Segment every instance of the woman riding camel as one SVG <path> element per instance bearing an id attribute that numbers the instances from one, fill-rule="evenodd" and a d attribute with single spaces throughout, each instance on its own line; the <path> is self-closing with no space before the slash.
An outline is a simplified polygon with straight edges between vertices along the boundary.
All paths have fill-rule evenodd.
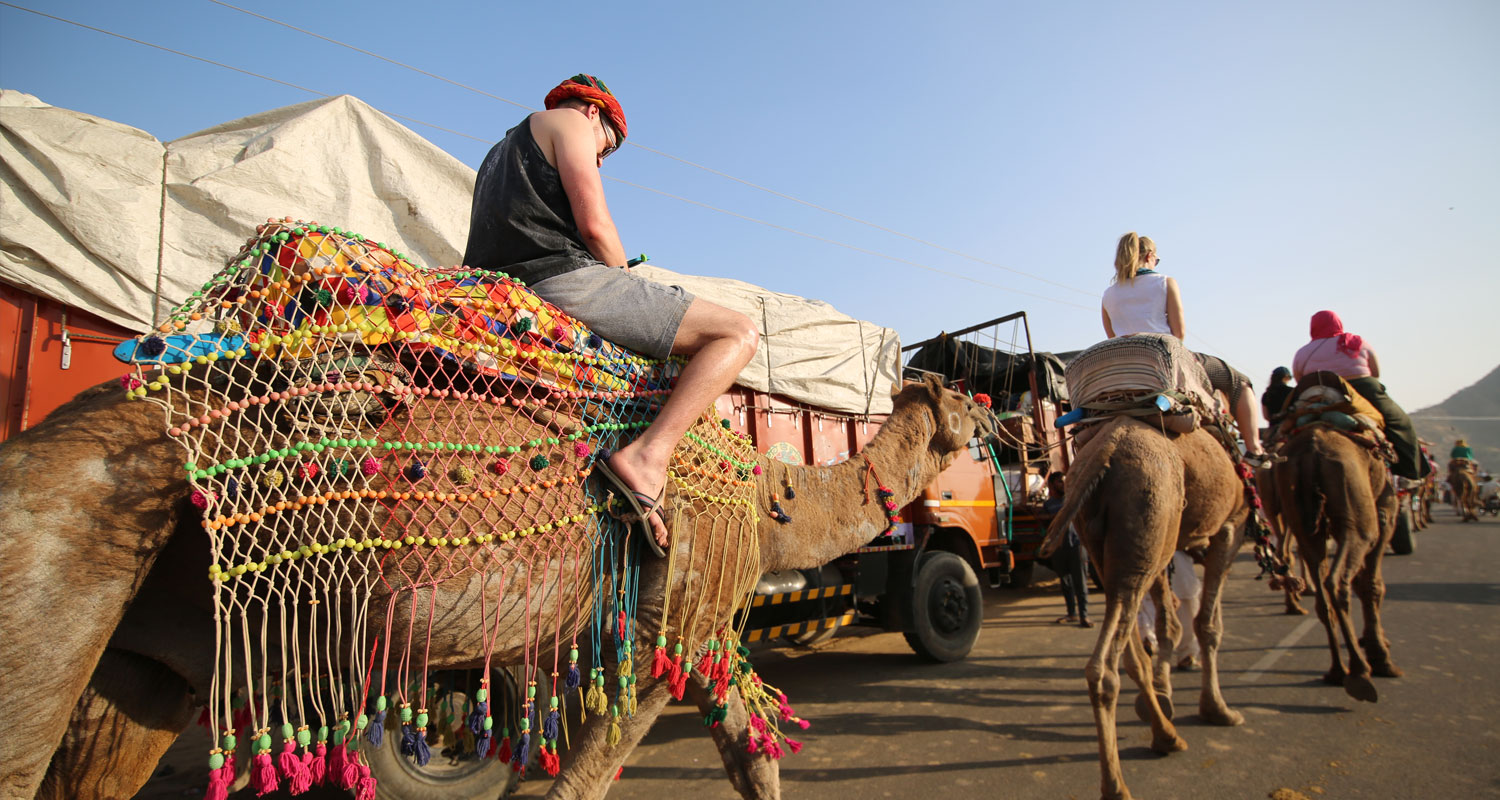
<path id="1" fill-rule="evenodd" d="M 1102 297 L 1102 313 L 1104 329 L 1109 338 L 1144 333 L 1172 334 L 1182 341 L 1185 337 L 1183 306 L 1176 280 L 1154 271 L 1160 261 L 1154 240 L 1131 231 L 1120 238 L 1117 247 L 1114 279 Z M 1245 460 L 1253 466 L 1263 468 L 1271 464 L 1260 443 L 1256 400 L 1250 379 L 1218 357 L 1195 353 L 1207 373 L 1212 390 L 1223 392 L 1230 402 L 1232 414 L 1245 446 Z"/>
<path id="2" fill-rule="evenodd" d="M 1464 438 L 1459 438 L 1450 452 L 1450 459 L 1455 460 L 1461 459 L 1471 461 L 1475 460 L 1473 449 L 1469 446 Z"/>
<path id="3" fill-rule="evenodd" d="M 1311 341 L 1298 350 L 1293 361 L 1294 376 L 1300 384 L 1306 374 L 1321 371 L 1331 371 L 1342 377 L 1380 412 L 1385 421 L 1385 434 L 1395 449 L 1398 460 L 1392 471 L 1397 475 L 1419 481 L 1431 468 L 1420 456 L 1418 439 L 1410 418 L 1386 393 L 1384 385 L 1379 380 L 1380 370 L 1376 354 L 1361 337 L 1344 331 L 1341 319 L 1332 311 L 1324 310 L 1312 315 L 1310 327 Z"/>

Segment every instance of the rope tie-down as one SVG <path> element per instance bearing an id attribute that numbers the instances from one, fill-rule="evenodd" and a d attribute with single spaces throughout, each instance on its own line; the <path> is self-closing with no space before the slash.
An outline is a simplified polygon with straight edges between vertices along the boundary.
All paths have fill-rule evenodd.
<path id="1" fill-rule="evenodd" d="M 681 359 L 648 359 L 611 344 L 504 274 L 461 268 L 426 270 L 386 246 L 340 229 L 288 220 L 271 221 L 152 334 L 122 343 L 116 354 L 135 366 L 120 382 L 129 396 L 162 407 L 167 435 L 182 446 L 187 490 L 209 541 L 215 608 L 215 672 L 203 721 L 213 734 L 208 798 L 226 798 L 242 745 L 256 791 L 338 786 L 368 800 L 376 790 L 365 747 L 394 746 L 421 765 L 438 748 L 495 758 L 522 772 L 532 758 L 556 775 L 569 724 L 565 699 L 576 688 L 580 713 L 611 716 L 610 743 L 620 741 L 619 718 L 636 713 L 636 626 L 641 558 L 608 493 L 590 481 L 596 463 L 650 425 L 682 368 Z M 675 550 L 708 572 L 690 581 L 674 570 L 657 640 L 675 639 L 677 653 L 708 652 L 696 667 L 713 683 L 723 720 L 729 689 L 737 686 L 752 714 L 751 750 L 781 754 L 780 720 L 801 724 L 781 695 L 756 676 L 729 618 L 759 576 L 754 447 L 705 413 L 674 455 L 668 481 Z M 492 658 L 502 649 L 523 653 L 519 702 L 501 704 L 490 681 Z M 477 660 L 485 665 L 477 687 L 460 694 L 433 679 L 435 664 Z M 458 633 L 473 635 L 472 652 L 446 653 Z M 685 678 L 673 673 L 671 691 L 680 698 Z"/>

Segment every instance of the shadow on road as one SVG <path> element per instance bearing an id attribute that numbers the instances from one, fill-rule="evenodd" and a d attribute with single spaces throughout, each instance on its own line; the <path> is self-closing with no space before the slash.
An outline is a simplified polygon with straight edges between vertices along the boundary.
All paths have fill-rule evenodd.
<path id="1" fill-rule="evenodd" d="M 1481 605 L 1500 605 L 1500 584 L 1492 583 L 1387 583 L 1386 601 L 1440 602 Z"/>

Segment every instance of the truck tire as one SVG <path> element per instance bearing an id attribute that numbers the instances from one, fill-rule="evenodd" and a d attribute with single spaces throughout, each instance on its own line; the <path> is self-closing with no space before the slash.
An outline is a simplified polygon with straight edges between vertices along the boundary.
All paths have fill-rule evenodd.
<path id="1" fill-rule="evenodd" d="M 380 800 L 495 800 L 509 796 L 521 782 L 521 775 L 513 771 L 510 765 L 491 758 L 479 759 L 473 754 L 459 755 L 432 747 L 432 758 L 425 767 L 399 752 L 401 735 L 398 730 L 386 730 L 382 747 L 374 748 L 364 741 L 362 750 L 369 759 L 372 773 L 377 780 L 376 797 Z M 497 732 L 504 719 L 519 718 L 521 698 L 520 682 L 509 669 L 494 669 L 492 673 L 493 700 L 492 712 Z M 454 689 L 454 706 L 462 709 L 469 698 L 464 690 Z M 530 768 L 535 768 L 538 748 L 533 746 L 530 752 Z"/>
<path id="2" fill-rule="evenodd" d="M 1412 512 L 1409 505 L 1403 505 L 1398 511 L 1396 519 L 1394 532 L 1391 541 L 1391 547 L 1396 555 L 1411 555 L 1416 549 L 1415 535 L 1411 523 Z"/>
<path id="3" fill-rule="evenodd" d="M 965 658 L 977 639 L 983 619 L 983 601 L 979 583 L 969 564 L 956 554 L 945 552 L 931 552 L 924 556 L 919 566 L 914 590 L 912 615 L 914 630 L 904 634 L 907 642 L 919 656 L 937 662 L 952 662 Z"/>

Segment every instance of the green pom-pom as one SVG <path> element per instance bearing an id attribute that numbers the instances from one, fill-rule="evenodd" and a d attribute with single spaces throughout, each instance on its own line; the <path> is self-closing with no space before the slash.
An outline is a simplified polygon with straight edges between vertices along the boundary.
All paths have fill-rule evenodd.
<path id="1" fill-rule="evenodd" d="M 488 690 L 481 688 L 477 690 L 476 689 L 475 698 L 477 702 L 485 702 L 488 697 Z"/>
<path id="2" fill-rule="evenodd" d="M 552 696 L 550 699 L 549 705 L 551 709 L 557 709 L 559 705 L 559 698 L 556 696 Z"/>
<path id="3" fill-rule="evenodd" d="M 330 731 L 327 725 L 319 727 L 317 734 L 317 740 L 320 742 L 325 742 L 328 740 Z"/>
<path id="4" fill-rule="evenodd" d="M 524 333 L 529 332 L 532 328 L 532 320 L 528 317 L 524 317 L 514 322 L 513 329 L 519 333 Z"/>
<path id="5" fill-rule="evenodd" d="M 270 734 L 264 734 L 257 738 L 255 747 L 257 751 L 263 751 L 270 750 L 272 746 L 272 740 Z"/>
<path id="6" fill-rule="evenodd" d="M 233 752 L 237 747 L 237 738 L 231 734 L 224 734 L 220 741 L 220 748 L 227 752 Z"/>
<path id="7" fill-rule="evenodd" d="M 728 419 L 721 419 L 720 425 L 725 429 L 730 429 L 732 422 Z"/>
<path id="8" fill-rule="evenodd" d="M 683 654 L 684 648 L 683 644 L 679 642 L 675 644 L 673 650 L 674 656 L 679 656 Z"/>
<path id="9" fill-rule="evenodd" d="M 357 729 L 363 729 L 367 727 L 369 723 L 369 718 L 367 714 L 361 713 L 357 719 Z"/>
<path id="10" fill-rule="evenodd" d="M 225 759 L 224 755 L 220 753 L 215 753 L 210 756 L 209 765 L 211 771 L 217 770 L 223 767 Z"/>
<path id="11" fill-rule="evenodd" d="M 546 456 L 539 454 L 531 458 L 529 464 L 534 471 L 539 471 L 544 469 L 550 465 L 550 462 Z"/>
<path id="12" fill-rule="evenodd" d="M 292 739 L 295 734 L 295 729 L 290 723 L 284 723 L 281 727 L 281 735 L 283 739 Z"/>
<path id="13" fill-rule="evenodd" d="M 486 716 L 483 721 L 483 730 L 487 731 L 492 729 L 493 724 L 493 720 L 490 716 Z"/>
<path id="14" fill-rule="evenodd" d="M 376 702 L 376 707 L 377 711 L 385 711 L 387 708 L 387 698 L 382 695 L 377 697 Z"/>
<path id="15" fill-rule="evenodd" d="M 295 738 L 299 746 L 306 747 L 311 743 L 311 732 L 306 729 L 301 729 L 296 732 Z"/>
<path id="16" fill-rule="evenodd" d="M 533 699 L 536 695 L 536 687 L 534 684 L 529 686 L 528 685 L 527 694 L 528 699 Z"/>
<path id="17" fill-rule="evenodd" d="M 416 716 L 416 727 L 425 729 L 429 721 L 429 716 L 425 713 L 421 713 Z"/>
<path id="18" fill-rule="evenodd" d="M 403 724 L 410 723 L 413 716 L 412 710 L 408 707 L 400 709 L 400 719 Z"/>
<path id="19" fill-rule="evenodd" d="M 656 646 L 661 647 L 665 647 L 667 643 L 667 637 L 663 634 L 659 634 L 655 641 Z"/>

